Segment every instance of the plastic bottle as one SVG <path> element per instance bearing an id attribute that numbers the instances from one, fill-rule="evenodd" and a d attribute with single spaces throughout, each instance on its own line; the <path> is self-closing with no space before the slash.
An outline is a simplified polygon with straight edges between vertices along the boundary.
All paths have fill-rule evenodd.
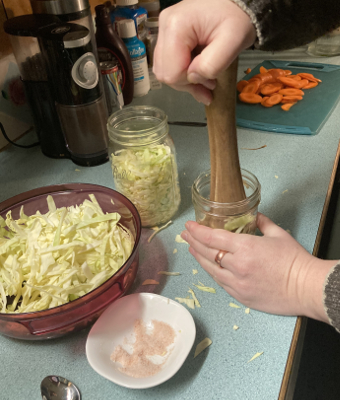
<path id="1" fill-rule="evenodd" d="M 148 14 L 148 18 L 157 17 L 159 16 L 160 10 L 160 1 L 158 0 L 139 0 L 138 2 L 139 6 L 144 8 L 146 9 Z"/>
<path id="2" fill-rule="evenodd" d="M 112 61 L 118 61 L 119 74 L 120 78 L 120 84 L 122 91 L 125 105 L 130 104 L 133 98 L 134 92 L 134 76 L 131 58 L 128 50 L 122 39 L 117 34 L 113 29 L 108 10 L 104 5 L 99 5 L 95 7 L 96 15 L 96 37 L 99 60 L 100 63 Z"/>
<path id="3" fill-rule="evenodd" d="M 136 33 L 135 25 L 132 19 L 119 21 L 117 24 L 119 36 L 122 38 L 129 52 L 132 62 L 133 71 L 134 77 L 134 97 L 139 97 L 147 94 L 150 89 L 150 82 L 147 63 L 146 48 L 143 42 L 137 38 Z"/>
<path id="4" fill-rule="evenodd" d="M 153 60 L 154 52 L 156 44 L 158 37 L 158 17 L 152 17 L 147 19 L 146 24 L 147 30 L 146 43 L 146 48 L 148 64 L 149 72 L 150 84 L 151 90 L 162 89 L 162 84 L 157 79 L 155 75 L 152 70 L 153 64 Z"/>
<path id="5" fill-rule="evenodd" d="M 146 9 L 138 6 L 138 0 L 116 0 L 116 6 L 111 15 L 111 20 L 115 27 L 116 32 L 119 34 L 118 30 L 117 23 L 122 20 L 131 19 L 134 21 L 137 35 L 138 39 L 145 41 L 147 31 L 146 30 L 145 23 L 148 16 Z"/>
<path id="6" fill-rule="evenodd" d="M 146 40 L 146 47 L 148 63 L 149 68 L 153 68 L 153 60 L 154 52 L 156 44 L 158 38 L 159 24 L 158 17 L 151 17 L 153 18 L 148 18 L 146 22 L 147 33 Z"/>

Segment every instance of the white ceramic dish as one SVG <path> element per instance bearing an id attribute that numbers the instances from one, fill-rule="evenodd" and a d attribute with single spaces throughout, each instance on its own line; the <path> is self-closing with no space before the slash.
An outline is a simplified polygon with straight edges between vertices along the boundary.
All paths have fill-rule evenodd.
<path id="1" fill-rule="evenodd" d="M 194 321 L 189 311 L 178 303 L 165 297 L 150 293 L 140 293 L 126 296 L 116 301 L 104 311 L 92 328 L 88 336 L 86 346 L 86 353 L 89 364 L 99 374 L 117 384 L 132 389 L 140 389 L 149 388 L 160 384 L 171 378 L 180 368 L 189 354 L 195 340 L 196 330 Z M 123 345 L 124 339 L 133 336 L 134 324 L 137 319 L 141 319 L 147 326 L 153 320 L 161 321 L 170 325 L 174 330 L 176 335 L 172 351 L 167 359 L 160 372 L 152 376 L 141 378 L 131 377 L 119 371 L 121 364 L 111 361 L 110 356 L 117 345 Z"/>

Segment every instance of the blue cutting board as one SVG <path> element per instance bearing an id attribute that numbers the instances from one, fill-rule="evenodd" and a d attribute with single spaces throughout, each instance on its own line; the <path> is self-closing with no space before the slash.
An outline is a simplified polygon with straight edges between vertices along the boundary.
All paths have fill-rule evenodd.
<path id="1" fill-rule="evenodd" d="M 289 61 L 267 60 L 257 66 L 248 74 L 243 79 L 248 80 L 253 76 L 259 73 L 260 66 L 263 66 L 268 69 L 275 68 L 280 68 L 286 70 L 291 70 L 294 75 L 300 72 L 309 72 L 323 81 L 318 86 L 312 89 L 305 90 L 305 94 L 303 100 L 294 105 L 288 112 L 283 111 L 279 105 L 267 109 L 259 104 L 254 105 L 243 103 L 237 99 L 236 114 L 238 127 L 274 132 L 296 134 L 313 135 L 317 134 L 332 112 L 336 105 L 340 97 L 340 66 L 327 64 Z"/>

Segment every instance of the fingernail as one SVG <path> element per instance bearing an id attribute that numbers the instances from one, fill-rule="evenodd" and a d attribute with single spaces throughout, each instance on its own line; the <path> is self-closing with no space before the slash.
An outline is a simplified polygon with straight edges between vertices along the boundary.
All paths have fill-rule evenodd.
<path id="1" fill-rule="evenodd" d="M 196 100 L 200 103 L 201 103 L 206 106 L 210 106 L 211 102 L 206 98 L 202 96 L 198 97 L 196 95 Z"/>
<path id="2" fill-rule="evenodd" d="M 206 88 L 210 90 L 214 90 L 216 86 L 216 81 L 208 79 L 203 83 L 202 83 Z"/>
<path id="3" fill-rule="evenodd" d="M 202 77 L 198 74 L 194 72 L 192 72 L 188 74 L 187 79 L 190 82 L 188 83 L 196 84 L 200 83 L 202 81 Z"/>
<path id="4" fill-rule="evenodd" d="M 182 239 L 187 240 L 188 236 L 187 232 L 183 231 L 181 234 Z"/>

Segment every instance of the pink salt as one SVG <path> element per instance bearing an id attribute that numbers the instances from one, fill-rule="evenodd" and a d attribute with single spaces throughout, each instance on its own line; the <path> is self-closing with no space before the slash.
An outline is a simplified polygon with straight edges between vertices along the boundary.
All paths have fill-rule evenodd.
<path id="1" fill-rule="evenodd" d="M 169 355 L 167 348 L 174 343 L 175 333 L 172 327 L 163 322 L 155 320 L 152 321 L 153 327 L 151 334 L 147 334 L 145 324 L 140 320 L 136 320 L 134 327 L 135 342 L 133 344 L 133 351 L 131 355 L 118 344 L 111 355 L 111 361 L 120 363 L 122 366 L 119 370 L 127 375 L 137 378 L 141 378 L 151 376 L 157 374 L 161 369 L 167 358 L 167 356 L 162 363 L 158 364 L 153 363 L 148 357 L 153 356 L 160 356 Z M 123 343 L 127 343 L 126 337 Z"/>

